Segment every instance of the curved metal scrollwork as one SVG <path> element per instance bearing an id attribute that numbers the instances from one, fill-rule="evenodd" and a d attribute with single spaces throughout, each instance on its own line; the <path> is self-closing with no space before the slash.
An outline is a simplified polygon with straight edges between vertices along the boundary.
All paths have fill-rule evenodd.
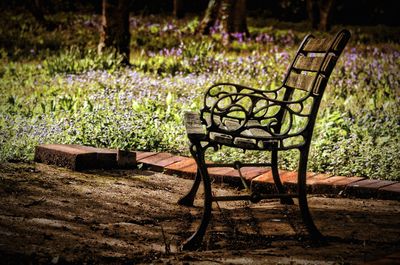
<path id="1" fill-rule="evenodd" d="M 286 102 L 282 98 L 287 88 L 283 87 L 269 91 L 265 91 L 234 84 L 226 83 L 221 83 L 210 87 L 205 96 L 204 101 L 204 107 L 201 112 L 201 118 L 203 122 L 207 127 L 208 134 L 213 133 L 219 133 L 230 136 L 233 142 L 236 137 L 251 139 L 264 142 L 270 140 L 274 140 L 279 142 L 281 147 L 285 148 L 283 140 L 290 138 L 301 136 L 306 129 L 311 114 L 309 110 L 310 108 L 306 106 L 313 97 L 311 93 L 305 93 L 300 98 Z M 263 149 L 263 146 L 256 144 L 257 148 L 253 149 Z M 303 124 L 299 125 L 299 120 L 303 120 Z"/>

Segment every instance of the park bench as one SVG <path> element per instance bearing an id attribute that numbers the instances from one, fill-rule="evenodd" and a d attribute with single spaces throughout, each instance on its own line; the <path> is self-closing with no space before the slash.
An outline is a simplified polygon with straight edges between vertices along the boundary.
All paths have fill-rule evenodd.
<path id="1" fill-rule="evenodd" d="M 271 90 L 262 90 L 231 83 L 218 83 L 211 86 L 206 92 L 204 98 L 204 105 L 199 113 L 187 112 L 184 117 L 187 134 L 190 141 L 190 151 L 197 164 L 197 173 L 192 187 L 188 193 L 178 201 L 179 205 L 192 206 L 201 181 L 204 188 L 204 204 L 202 220 L 196 231 L 182 245 L 183 250 L 197 249 L 201 243 L 211 217 L 212 202 L 240 200 L 247 200 L 256 203 L 263 199 L 279 198 L 282 204 L 293 204 L 293 198 L 297 198 L 303 222 L 312 240 L 318 241 L 324 238 L 315 225 L 309 210 L 307 199 L 306 176 L 309 150 L 316 118 L 321 99 L 331 73 L 339 57 L 350 37 L 349 31 L 342 30 L 333 37 L 327 38 L 317 38 L 310 34 L 304 38 L 283 80 L 281 87 Z M 269 192 L 252 191 L 248 194 L 232 196 L 215 196 L 212 190 L 208 169 L 212 167 L 232 167 L 238 170 L 241 177 L 241 168 L 248 166 L 271 167 L 274 182 L 276 190 L 273 194 Z M 207 163 L 204 157 L 207 149 L 220 150 L 223 146 L 250 150 L 269 151 L 271 156 L 269 162 L 263 163 L 243 163 L 238 161 L 231 164 L 221 163 Z M 300 157 L 298 168 L 297 189 L 290 193 L 281 182 L 278 169 L 278 152 L 285 151 L 298 148 Z"/>

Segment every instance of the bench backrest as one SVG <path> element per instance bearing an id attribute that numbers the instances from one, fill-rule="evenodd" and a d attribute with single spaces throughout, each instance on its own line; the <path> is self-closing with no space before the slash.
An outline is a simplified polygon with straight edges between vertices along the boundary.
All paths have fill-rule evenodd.
<path id="1" fill-rule="evenodd" d="M 334 68 L 339 57 L 351 36 L 348 30 L 342 30 L 333 37 L 331 38 L 316 38 L 310 34 L 306 36 L 301 44 L 295 57 L 287 73 L 283 82 L 284 86 L 290 91 L 285 96 L 284 100 L 289 100 L 291 96 L 291 89 L 298 89 L 311 92 L 315 96 L 322 96 L 326 85 L 331 73 Z"/>
<path id="2" fill-rule="evenodd" d="M 305 118 L 307 119 L 306 126 L 294 134 L 289 127 L 287 133 L 294 136 L 298 135 L 302 135 L 306 138 L 311 138 L 312 133 L 320 102 L 330 76 L 340 55 L 344 49 L 351 35 L 349 31 L 345 29 L 338 32 L 335 36 L 328 38 L 317 38 L 311 34 L 306 36 L 300 46 L 288 70 L 283 82 L 283 87 L 285 91 L 283 98 L 284 101 L 298 101 L 302 109 L 308 103 L 309 111 L 300 111 L 299 114 L 309 113 Z M 284 123 L 286 119 L 282 117 L 287 114 L 288 108 L 282 108 L 279 114 L 277 115 L 278 119 Z M 285 129 L 281 128 L 285 124 L 277 124 L 275 130 L 284 133 Z M 293 97 L 294 93 L 301 91 L 301 96 Z"/>
<path id="3" fill-rule="evenodd" d="M 225 137 L 224 144 L 234 146 L 238 139 L 247 138 L 253 146 L 246 149 L 266 149 L 271 139 L 277 142 L 280 150 L 302 147 L 310 143 L 314 125 L 321 99 L 329 78 L 339 57 L 350 38 L 350 31 L 342 30 L 333 37 L 321 39 L 310 34 L 305 37 L 298 50 L 288 70 L 281 87 L 274 90 L 260 90 L 229 83 L 219 83 L 210 87 L 204 96 L 204 106 L 201 112 L 201 121 L 206 125 L 209 136 L 213 133 L 224 134 L 219 138 Z"/>

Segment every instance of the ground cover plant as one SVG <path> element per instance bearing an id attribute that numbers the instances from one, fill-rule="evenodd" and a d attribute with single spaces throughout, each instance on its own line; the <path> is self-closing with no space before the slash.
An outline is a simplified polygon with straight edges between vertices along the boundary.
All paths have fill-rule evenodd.
<path id="1" fill-rule="evenodd" d="M 201 107 L 203 91 L 214 82 L 228 81 L 266 89 L 279 86 L 288 65 L 300 40 L 310 29 L 296 25 L 281 27 L 262 20 L 249 19 L 250 38 L 237 34 L 233 42 L 227 45 L 222 44 L 223 35 L 216 33 L 209 37 L 195 36 L 194 32 L 199 20 L 196 16 L 179 20 L 166 16 L 131 16 L 131 66 L 125 67 L 121 65 L 122 58 L 111 51 L 101 55 L 97 54 L 99 16 L 79 13 L 58 13 L 48 17 L 59 26 L 53 31 L 44 30 L 24 11 L 9 11 L 1 15 L 0 42 L 0 161 L 32 160 L 35 145 L 42 143 L 72 143 L 123 149 L 162 151 L 188 155 L 187 142 L 182 120 L 183 113 L 188 110 L 197 110 Z M 348 176 L 355 175 L 381 179 L 400 180 L 400 93 L 399 82 L 400 58 L 398 34 L 398 28 L 352 26 L 353 38 L 341 58 L 328 85 L 318 117 L 309 162 L 309 170 Z M 213 156 L 208 159 L 227 160 L 243 157 L 251 161 L 268 159 L 264 154 L 231 150 L 229 157 Z M 281 157 L 283 169 L 294 169 L 297 163 L 295 154 Z"/>

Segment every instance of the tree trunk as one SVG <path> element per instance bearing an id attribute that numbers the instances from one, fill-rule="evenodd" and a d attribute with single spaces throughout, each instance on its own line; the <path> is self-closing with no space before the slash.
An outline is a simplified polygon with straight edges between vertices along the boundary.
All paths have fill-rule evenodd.
<path id="1" fill-rule="evenodd" d="M 245 33 L 247 37 L 249 34 L 247 26 L 246 17 L 246 0 L 236 0 L 233 9 L 233 14 L 232 12 L 233 18 L 232 17 L 233 28 L 233 32 L 240 33 Z"/>
<path id="2" fill-rule="evenodd" d="M 329 30 L 330 26 L 329 20 L 334 2 L 334 0 L 307 0 L 306 2 L 307 14 L 313 28 L 318 30 L 325 31 Z"/>
<path id="3" fill-rule="evenodd" d="M 123 63 L 129 64 L 130 43 L 129 20 L 129 4 L 130 0 L 103 0 L 102 17 L 102 24 L 100 34 L 100 41 L 98 47 L 99 54 L 105 49 L 108 48 L 113 48 L 119 53 L 123 56 Z"/>
<path id="4" fill-rule="evenodd" d="M 221 0 L 210 0 L 204 16 L 202 20 L 197 29 L 197 32 L 204 35 L 208 35 L 210 34 L 210 30 L 215 24 L 217 19 L 221 4 Z"/>
<path id="5" fill-rule="evenodd" d="M 306 3 L 307 13 L 309 21 L 311 22 L 312 28 L 317 29 L 319 24 L 319 11 L 318 4 L 316 0 L 307 0 Z"/>
<path id="6" fill-rule="evenodd" d="M 182 0 L 174 0 L 173 5 L 173 15 L 177 18 L 179 19 L 184 17 L 184 1 Z"/>
<path id="7" fill-rule="evenodd" d="M 319 15 L 320 19 L 318 29 L 324 31 L 325 31 L 329 30 L 331 25 L 330 24 L 329 22 L 332 8 L 334 0 L 320 0 L 320 4 L 319 9 L 320 10 Z"/>
<path id="8" fill-rule="evenodd" d="M 228 34 L 232 33 L 233 31 L 233 14 L 234 2 L 236 2 L 236 0 L 222 0 L 220 9 L 221 17 L 221 21 L 223 33 Z"/>
<path id="9" fill-rule="evenodd" d="M 247 37 L 249 34 L 246 21 L 246 0 L 222 0 L 221 7 L 221 21 L 223 29 L 223 33 L 225 33 L 229 40 L 231 38 L 232 33 L 244 33 Z"/>
<path id="10" fill-rule="evenodd" d="M 228 36 L 233 33 L 245 33 L 246 37 L 249 34 L 246 21 L 246 0 L 210 0 L 205 15 L 198 28 L 197 32 L 206 35 L 210 34 L 210 28 L 215 25 L 217 19 L 219 18 L 222 26 L 222 32 Z"/>

